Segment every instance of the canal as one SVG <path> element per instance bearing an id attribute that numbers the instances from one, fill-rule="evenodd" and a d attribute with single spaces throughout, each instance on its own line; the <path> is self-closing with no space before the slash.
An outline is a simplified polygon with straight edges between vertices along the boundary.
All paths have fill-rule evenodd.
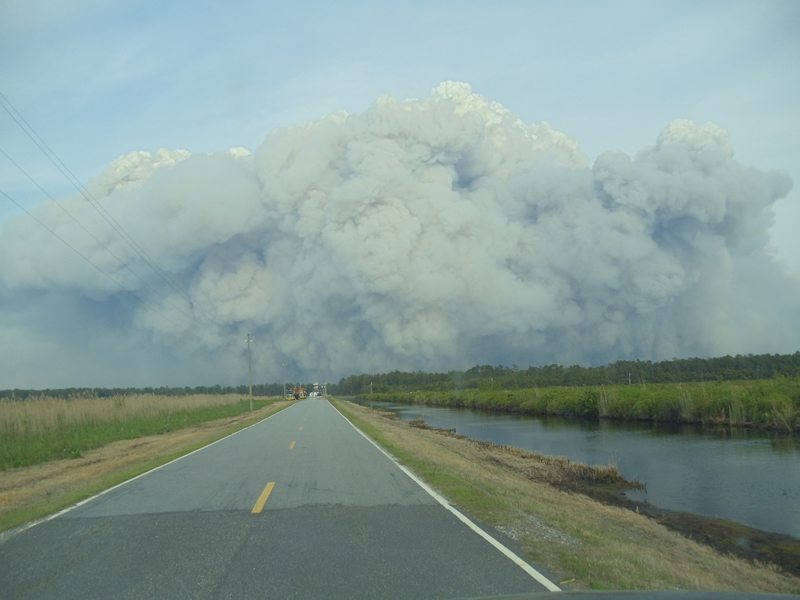
<path id="1" fill-rule="evenodd" d="M 431 427 L 452 429 L 471 438 L 567 458 L 592 465 L 614 464 L 626 478 L 646 482 L 647 492 L 627 494 L 633 499 L 645 500 L 658 507 L 729 519 L 768 531 L 789 534 L 800 539 L 800 437 L 746 429 L 728 430 L 686 425 L 665 426 L 648 423 L 630 423 L 543 418 L 468 410 L 358 400 L 359 404 L 396 412 L 403 420 L 424 419 Z"/>

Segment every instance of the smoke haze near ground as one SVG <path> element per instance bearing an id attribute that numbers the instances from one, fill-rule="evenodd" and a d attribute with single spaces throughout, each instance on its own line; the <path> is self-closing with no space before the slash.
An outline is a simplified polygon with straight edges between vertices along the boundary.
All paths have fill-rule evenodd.
<path id="1" fill-rule="evenodd" d="M 426 99 L 401 101 L 382 96 L 363 115 L 333 114 L 308 123 L 271 131 L 253 154 L 241 148 L 209 155 L 190 155 L 184 151 L 135 152 L 119 158 L 87 186 L 93 196 L 191 297 L 191 303 L 154 275 L 81 195 L 58 201 L 132 270 L 125 268 L 49 199 L 34 211 L 35 216 L 150 306 L 137 302 L 24 213 L 5 220 L 0 231 L 0 327 L 7 335 L 17 327 L 40 336 L 20 351 L 33 354 L 45 328 L 53 340 L 45 354 L 68 370 L 89 370 L 95 359 L 67 357 L 58 345 L 71 340 L 129 377 L 130 385 L 148 385 L 148 370 L 191 384 L 241 382 L 245 333 L 255 337 L 254 366 L 258 381 L 280 381 L 284 362 L 290 372 L 325 381 L 363 372 L 463 369 L 478 364 L 600 364 L 618 360 L 797 351 L 800 338 L 799 288 L 771 259 L 767 232 L 772 223 L 771 204 L 788 193 L 793 183 L 785 173 L 759 170 L 737 162 L 724 128 L 675 120 L 634 157 L 609 150 L 591 164 L 576 141 L 544 124 L 525 125 L 508 109 L 474 93 L 466 83 L 445 82 Z M 190 375 L 169 371 L 169 357 L 195 366 Z"/>

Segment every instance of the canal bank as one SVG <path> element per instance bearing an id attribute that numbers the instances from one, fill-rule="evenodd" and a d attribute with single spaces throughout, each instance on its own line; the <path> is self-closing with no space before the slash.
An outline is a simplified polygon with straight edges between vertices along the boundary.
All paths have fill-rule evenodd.
<path id="1" fill-rule="evenodd" d="M 415 428 L 399 420 L 351 403 L 336 401 L 335 405 L 358 426 L 475 518 L 491 525 L 515 539 L 524 549 L 529 560 L 546 566 L 561 577 L 557 583 L 567 589 L 681 589 L 783 592 L 800 591 L 800 580 L 773 567 L 722 554 L 670 530 L 649 518 L 618 506 L 610 506 L 536 479 L 542 474 L 559 472 L 556 467 L 532 459 L 524 453 L 429 430 Z"/>
<path id="2" fill-rule="evenodd" d="M 509 413 L 369 401 L 363 397 L 354 401 L 397 413 L 404 420 L 423 419 L 433 427 L 451 429 L 470 438 L 553 456 L 564 456 L 572 461 L 593 465 L 615 465 L 625 478 L 646 482 L 647 489 L 628 495 L 629 499 L 641 501 L 664 509 L 732 520 L 758 529 L 800 537 L 800 435 L 743 428 L 706 427 L 698 425 L 529 416 Z"/>

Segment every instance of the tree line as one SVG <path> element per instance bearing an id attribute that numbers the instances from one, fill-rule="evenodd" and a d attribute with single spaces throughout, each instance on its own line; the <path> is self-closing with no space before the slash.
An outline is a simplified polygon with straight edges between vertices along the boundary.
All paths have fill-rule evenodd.
<path id="1" fill-rule="evenodd" d="M 450 371 L 446 373 L 407 372 L 395 371 L 387 373 L 353 375 L 327 387 L 330 394 L 351 396 L 369 393 L 396 393 L 418 391 L 443 391 L 467 389 L 520 389 L 557 386 L 623 385 L 630 383 L 666 383 L 761 379 L 800 376 L 800 351 L 793 354 L 738 355 L 704 359 L 700 358 L 676 359 L 658 362 L 646 361 L 619 361 L 603 366 L 593 367 L 550 365 L 521 369 L 517 365 L 505 366 L 477 365 L 465 371 Z M 168 396 L 199 394 L 249 394 L 248 385 L 230 386 L 215 385 L 188 387 L 98 388 L 26 389 L 0 390 L 0 399 L 21 400 L 43 396 L 67 399 L 85 397 L 111 397 L 134 394 L 150 394 Z M 253 385 L 253 396 L 282 396 L 284 383 L 264 383 Z M 302 384 L 309 390 L 312 384 Z"/>
<path id="2" fill-rule="evenodd" d="M 372 393 L 391 393 L 425 391 L 447 391 L 455 389 L 520 389 L 557 386 L 623 385 L 630 383 L 666 383 L 765 379 L 800 376 L 800 351 L 793 354 L 782 355 L 776 354 L 726 356 L 706 359 L 700 358 L 674 359 L 660 362 L 644 361 L 619 361 L 603 366 L 592 367 L 551 365 L 521 369 L 515 364 L 510 367 L 485 365 L 473 367 L 465 371 L 451 371 L 447 373 L 406 372 L 394 371 L 389 373 L 356 375 L 341 379 L 339 383 L 328 387 L 331 394 L 356 395 Z"/>
<path id="3" fill-rule="evenodd" d="M 83 398 L 106 398 L 137 394 L 150 394 L 162 396 L 178 396 L 204 394 L 239 394 L 245 396 L 249 395 L 249 385 L 229 386 L 213 385 L 215 386 L 175 387 L 164 386 L 158 387 L 126 388 L 69 388 L 34 390 L 30 389 L 12 389 L 0 391 L 0 399 L 23 400 L 43 396 L 66 399 Z M 252 388 L 253 395 L 260 397 L 283 396 L 283 383 L 254 384 Z M 310 384 L 305 385 L 310 390 Z M 286 384 L 288 389 L 291 384 Z"/>

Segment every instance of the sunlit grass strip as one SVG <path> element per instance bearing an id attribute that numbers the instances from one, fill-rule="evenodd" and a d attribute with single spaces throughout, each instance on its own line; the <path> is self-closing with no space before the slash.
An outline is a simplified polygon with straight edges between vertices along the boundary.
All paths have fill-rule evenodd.
<path id="1" fill-rule="evenodd" d="M 65 400 L 48 398 L 20 402 L 0 401 L 0 471 L 62 458 L 77 458 L 84 452 L 114 441 L 170 432 L 199 423 L 238 415 L 250 410 L 249 399 L 244 399 L 239 395 L 202 395 L 175 397 L 138 395 L 121 397 Z M 279 399 L 255 399 L 253 408 L 260 408 Z"/>
<path id="2" fill-rule="evenodd" d="M 215 434 L 206 436 L 200 441 L 192 441 L 177 450 L 139 462 L 125 469 L 110 472 L 84 486 L 50 496 L 44 501 L 6 511 L 0 511 L 0 532 L 8 530 L 52 514 L 114 486 L 208 445 L 273 415 L 290 406 L 288 405 L 268 413 L 258 415 L 225 428 Z M 279 401 L 280 399 L 254 400 L 254 408 L 268 406 Z M 0 542 L 2 542 L 2 532 L 0 534 Z"/>
<path id="3" fill-rule="evenodd" d="M 448 392 L 417 392 L 405 394 L 373 394 L 372 399 L 436 406 L 461 407 L 536 415 L 568 416 L 681 423 L 697 423 L 737 427 L 746 426 L 768 428 L 786 431 L 800 431 L 800 378 L 777 378 L 768 380 L 711 382 L 696 382 L 673 384 L 653 384 L 641 383 L 630 385 L 538 388 L 514 390 L 455 390 Z"/>
<path id="4" fill-rule="evenodd" d="M 487 485 L 485 481 L 477 481 L 461 474 L 455 478 L 448 468 L 437 461 L 420 458 L 401 444 L 397 444 L 380 429 L 351 410 L 347 403 L 334 400 L 335 406 L 342 413 L 357 427 L 391 453 L 403 463 L 411 467 L 418 475 L 435 488 L 444 492 L 449 499 L 459 506 L 468 508 L 481 519 L 489 520 L 490 515 L 508 509 L 503 500 L 503 495 L 496 489 Z"/>
<path id="5" fill-rule="evenodd" d="M 65 399 L 42 396 L 38 398 L 21 401 L 0 400 L 0 432 L 23 432 L 40 433 L 58 430 L 66 426 L 84 425 L 123 420 L 139 417 L 150 417 L 200 408 L 235 404 L 242 400 L 242 396 L 238 394 L 212 395 L 161 396 L 152 394 L 137 394 L 107 398 L 87 397 L 83 396 Z"/>

